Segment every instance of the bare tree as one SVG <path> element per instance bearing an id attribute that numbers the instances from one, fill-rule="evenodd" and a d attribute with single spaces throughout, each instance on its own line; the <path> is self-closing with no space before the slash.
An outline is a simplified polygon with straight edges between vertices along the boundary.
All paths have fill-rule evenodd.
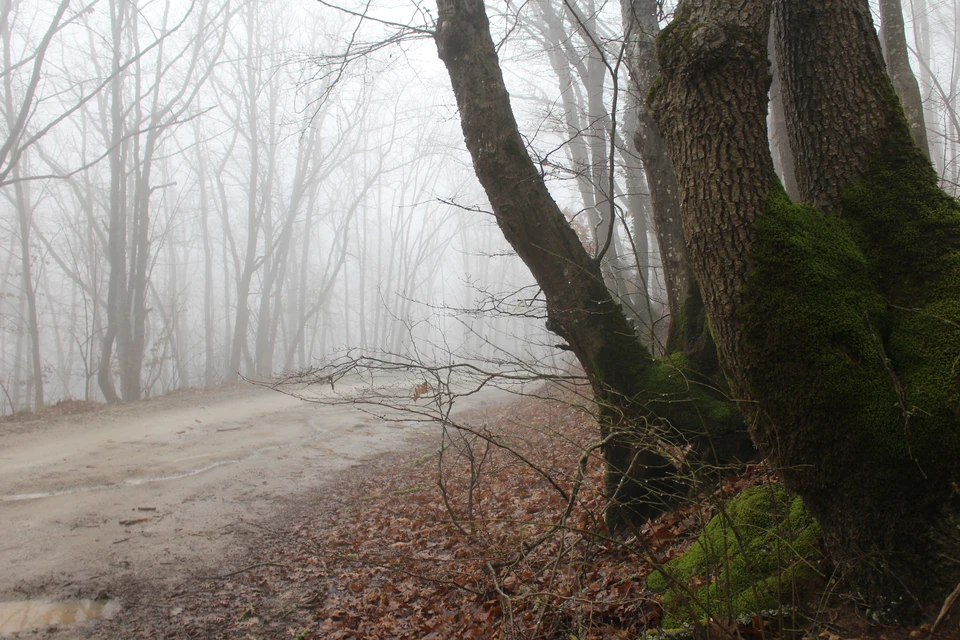
<path id="1" fill-rule="evenodd" d="M 110 184 L 110 212 L 107 243 L 107 254 L 110 273 L 107 301 L 107 319 L 98 378 L 101 390 L 109 402 L 138 400 L 143 392 L 141 377 L 147 331 L 147 297 L 155 247 L 151 232 L 152 196 L 167 185 L 153 183 L 155 161 L 164 136 L 182 123 L 205 80 L 213 70 L 213 60 L 202 57 L 207 35 L 222 20 L 229 19 L 230 14 L 224 6 L 216 10 L 207 2 L 193 6 L 176 22 L 167 7 L 161 18 L 156 56 L 151 70 L 138 58 L 129 74 L 122 71 L 127 52 L 140 53 L 139 32 L 141 16 L 127 0 L 115 0 L 111 4 L 111 72 L 113 76 L 109 92 L 109 114 L 104 133 L 109 136 Z M 198 31 L 168 58 L 166 40 L 186 23 L 195 8 L 198 12 Z M 171 61 L 185 59 L 184 79 L 168 94 L 163 91 L 173 68 Z M 115 390 L 111 365 L 115 343 L 122 387 L 119 396 Z M 224 25 L 215 47 L 222 52 L 227 30 Z M 133 89 L 128 98 L 128 86 Z"/>
<path id="2" fill-rule="evenodd" d="M 12 0 L 6 0 L 0 4 L 0 41 L 4 64 L 2 105 L 6 136 L 0 148 L 0 184 L 13 181 L 13 195 L 10 199 L 17 213 L 18 233 L 20 245 L 20 280 L 26 307 L 25 312 L 30 345 L 31 380 L 34 393 L 33 406 L 40 407 L 44 400 L 44 385 L 40 346 L 41 342 L 36 289 L 32 259 L 31 235 L 33 206 L 28 189 L 21 180 L 24 155 L 33 141 L 30 135 L 30 123 L 40 98 L 37 94 L 47 53 L 54 37 L 62 26 L 69 4 L 66 0 L 59 4 L 35 51 L 31 55 L 20 60 L 14 60 L 12 24 L 17 18 Z M 33 61 L 31 75 L 22 88 L 14 88 L 14 75 L 19 67 L 29 67 L 31 56 Z"/>

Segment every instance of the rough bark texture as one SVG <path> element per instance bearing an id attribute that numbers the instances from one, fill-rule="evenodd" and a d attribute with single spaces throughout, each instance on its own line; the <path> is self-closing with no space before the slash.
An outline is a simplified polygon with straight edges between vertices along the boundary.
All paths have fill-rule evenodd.
<path id="1" fill-rule="evenodd" d="M 723 363 L 758 444 L 820 521 L 831 556 L 865 598 L 893 613 L 914 614 L 920 602 L 939 596 L 957 572 L 940 566 L 939 553 L 956 543 L 951 489 L 960 451 L 956 359 L 960 354 L 960 277 L 960 206 L 937 189 L 934 171 L 914 144 L 882 64 L 865 0 L 776 1 L 778 48 L 784 68 L 784 92 L 801 191 L 833 216 L 789 201 L 774 175 L 765 129 L 767 74 L 766 0 L 692 0 L 679 5 L 676 18 L 657 44 L 663 73 L 652 95 L 655 111 L 678 168 L 685 231 Z"/>
<path id="2" fill-rule="evenodd" d="M 744 304 L 744 284 L 751 265 L 748 258 L 754 242 L 753 223 L 769 192 L 775 175 L 767 144 L 765 115 L 769 82 L 765 38 L 757 42 L 755 29 L 766 28 L 769 12 L 764 2 L 755 2 L 739 9 L 741 3 L 699 0 L 682 4 L 674 21 L 659 39 L 658 55 L 663 72 L 650 94 L 660 128 L 665 134 L 678 175 L 684 229 L 690 249 L 690 257 L 712 325 L 722 359 L 739 398 L 744 396 L 738 347 L 742 332 L 733 312 Z M 721 170 L 723 179 L 717 179 L 716 171 Z"/>
<path id="3" fill-rule="evenodd" d="M 681 191 L 669 151 L 651 111 L 644 99 L 638 111 L 639 120 L 634 142 L 645 169 L 658 236 L 671 315 L 666 347 L 667 360 L 683 370 L 684 374 L 710 391 L 710 400 L 701 397 L 700 402 L 722 403 L 728 392 L 725 378 L 719 367 L 716 349 L 699 286 L 695 278 L 681 220 Z M 659 33 L 659 3 L 655 0 L 622 0 L 621 5 L 624 30 L 627 35 L 626 62 L 631 77 L 631 92 L 645 99 L 660 71 L 655 52 L 656 38 Z M 755 450 L 743 425 L 727 420 L 705 425 L 694 417 L 677 415 L 675 410 L 661 405 L 658 409 L 695 444 L 702 459 L 721 464 L 753 457 Z"/>
<path id="4" fill-rule="evenodd" d="M 852 105 L 852 117 L 837 113 L 832 128 L 821 127 L 822 115 L 795 90 L 787 104 L 797 124 L 791 134 L 801 133 L 805 141 L 796 154 L 798 174 L 821 172 L 837 176 L 833 206 L 824 198 L 816 203 L 844 218 L 837 223 L 868 267 L 861 275 L 848 270 L 846 337 L 833 340 L 853 355 L 855 339 L 864 342 L 851 370 L 834 369 L 834 392 L 846 393 L 845 408 L 860 407 L 851 417 L 834 463 L 849 470 L 843 480 L 824 482 L 840 499 L 814 486 L 807 502 L 821 520 L 839 564 L 876 600 L 883 596 L 892 609 L 904 611 L 944 587 L 940 580 L 955 577 L 956 571 L 940 565 L 939 552 L 955 543 L 951 485 L 958 467 L 958 381 L 954 361 L 959 352 L 960 278 L 957 272 L 960 205 L 937 189 L 937 178 L 924 154 L 917 148 L 883 64 L 866 0 L 823 0 L 817 15 L 825 28 L 817 33 L 827 68 L 842 69 L 841 63 L 857 73 L 848 76 L 825 73 L 806 92 L 820 92 L 840 104 Z M 811 74 L 797 71 L 817 64 L 809 48 L 796 45 L 807 31 L 811 16 L 794 3 L 777 2 L 776 16 L 783 64 L 799 81 L 811 83 Z M 842 414 L 823 405 L 823 419 L 841 420 Z M 870 506 L 847 515 L 840 512 L 856 503 Z M 853 288 L 858 288 L 859 308 L 851 308 Z M 830 154 L 813 152 L 830 146 Z M 832 138 L 849 141 L 838 146 Z"/>
<path id="5" fill-rule="evenodd" d="M 781 90 L 791 146 L 796 162 L 795 170 L 801 199 L 827 211 L 839 209 L 841 189 L 859 180 L 880 144 L 880 134 L 886 123 L 886 77 L 879 43 L 874 35 L 871 43 L 864 43 L 863 34 L 874 30 L 867 3 L 844 0 L 822 0 L 801 2 L 776 2 L 774 9 L 777 54 L 782 84 Z M 801 162 L 805 158 L 818 158 L 819 162 Z"/>

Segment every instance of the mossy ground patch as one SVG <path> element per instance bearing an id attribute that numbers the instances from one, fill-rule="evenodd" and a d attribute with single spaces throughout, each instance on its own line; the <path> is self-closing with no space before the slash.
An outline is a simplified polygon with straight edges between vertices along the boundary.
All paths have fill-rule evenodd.
<path id="1" fill-rule="evenodd" d="M 669 628 L 680 627 L 712 616 L 719 619 L 736 618 L 793 603 L 797 594 L 820 583 L 818 545 L 820 529 L 799 498 L 790 495 L 779 485 L 752 487 L 726 503 L 720 513 L 714 516 L 690 548 L 648 578 L 648 588 L 662 594 L 665 611 L 663 626 Z"/>

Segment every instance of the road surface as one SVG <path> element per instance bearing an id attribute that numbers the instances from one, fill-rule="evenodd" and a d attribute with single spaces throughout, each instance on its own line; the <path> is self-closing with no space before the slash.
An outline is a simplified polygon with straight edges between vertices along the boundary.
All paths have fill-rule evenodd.
<path id="1" fill-rule="evenodd" d="M 0 604 L 34 599 L 95 598 L 123 580 L 173 580 L 198 571 L 222 572 L 221 559 L 242 543 L 243 534 L 300 501 L 316 499 L 325 481 L 346 467 L 402 446 L 431 428 L 416 422 L 383 421 L 350 406 L 332 406 L 307 402 L 260 387 L 246 386 L 201 393 L 181 394 L 106 409 L 88 414 L 0 425 Z M 474 405 L 497 402 L 489 396 L 471 399 Z"/>

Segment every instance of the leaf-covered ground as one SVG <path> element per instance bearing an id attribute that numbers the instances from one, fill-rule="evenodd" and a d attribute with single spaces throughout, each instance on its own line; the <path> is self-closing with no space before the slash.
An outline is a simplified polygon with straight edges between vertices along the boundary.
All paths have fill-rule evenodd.
<path id="1" fill-rule="evenodd" d="M 447 429 L 441 445 L 436 436 L 426 438 L 420 452 L 392 455 L 350 470 L 317 499 L 317 507 L 273 529 L 263 529 L 252 548 L 240 551 L 217 576 L 197 576 L 175 587 L 138 587 L 125 594 L 125 611 L 93 631 L 97 638 L 396 638 L 425 639 L 472 638 L 534 638 L 565 639 L 636 638 L 659 623 L 662 611 L 656 597 L 645 589 L 645 577 L 659 564 L 683 551 L 711 514 L 714 499 L 772 479 L 768 470 L 760 464 L 716 487 L 706 486 L 699 500 L 690 502 L 624 540 L 603 535 L 600 465 L 594 450 L 598 431 L 588 412 L 574 397 L 556 390 L 473 415 L 463 422 L 468 431 Z M 759 639 L 771 630 L 759 621 L 751 627 L 728 630 Z"/>

